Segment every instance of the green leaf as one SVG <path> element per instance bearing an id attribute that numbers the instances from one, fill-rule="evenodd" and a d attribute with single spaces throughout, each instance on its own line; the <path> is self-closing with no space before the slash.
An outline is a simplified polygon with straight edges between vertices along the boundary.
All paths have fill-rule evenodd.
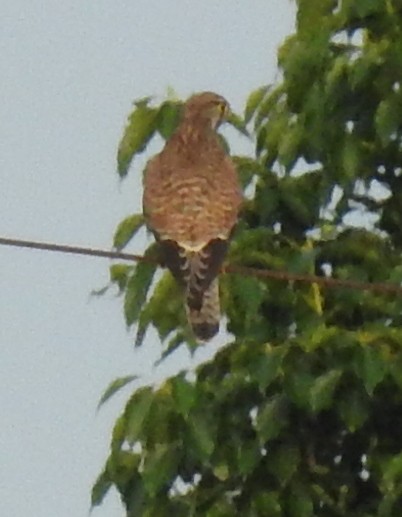
<path id="1" fill-rule="evenodd" d="M 124 248 L 127 244 L 143 225 L 144 223 L 144 218 L 142 214 L 135 214 L 126 218 L 120 222 L 115 232 L 113 240 L 113 245 L 116 249 L 120 249 Z"/>
<path id="2" fill-rule="evenodd" d="M 380 14 L 384 6 L 383 2 L 380 0 L 358 0 L 353 2 L 353 6 L 355 14 L 361 18 L 364 18 L 370 15 Z"/>
<path id="3" fill-rule="evenodd" d="M 396 482 L 399 483 L 402 479 L 402 453 L 400 453 L 395 455 L 391 458 L 389 460 L 385 460 L 382 465 L 383 475 L 383 479 L 386 489 L 390 491 L 393 489 Z"/>
<path id="4" fill-rule="evenodd" d="M 247 100 L 244 112 L 244 117 L 246 124 L 251 120 L 255 113 L 258 107 L 269 90 L 271 86 L 269 85 L 265 85 L 253 91 L 249 96 Z"/>
<path id="5" fill-rule="evenodd" d="M 136 391 L 129 401 L 126 407 L 125 412 L 127 424 L 126 427 L 126 438 L 130 443 L 134 443 L 141 438 L 144 424 L 151 408 L 152 403 L 154 399 L 154 393 L 152 387 L 143 387 Z"/>
<path id="6" fill-rule="evenodd" d="M 228 311 L 229 315 L 241 321 L 245 332 L 250 331 L 251 328 L 258 315 L 257 311 L 264 298 L 265 286 L 256 278 L 248 276 L 233 275 L 230 279 L 229 292 L 225 298 L 229 304 Z"/>
<path id="7" fill-rule="evenodd" d="M 102 503 L 105 497 L 112 485 L 112 482 L 106 468 L 98 477 L 92 488 L 91 493 L 91 508 L 98 506 Z"/>
<path id="8" fill-rule="evenodd" d="M 288 351 L 288 345 L 280 345 L 273 347 L 270 345 L 266 345 L 267 350 L 263 357 L 259 356 L 256 360 L 252 375 L 257 381 L 262 392 L 277 378 L 281 370 L 283 359 Z"/>
<path id="9" fill-rule="evenodd" d="M 169 100 L 163 103 L 160 107 L 158 111 L 157 125 L 158 131 L 162 137 L 166 140 L 170 137 L 176 128 L 180 120 L 182 104 L 177 102 Z"/>
<path id="10" fill-rule="evenodd" d="M 374 74 L 377 67 L 376 62 L 379 56 L 373 56 L 373 53 L 366 52 L 356 61 L 354 65 L 349 71 L 349 80 L 351 85 L 353 89 L 364 87 L 365 82 Z"/>
<path id="11" fill-rule="evenodd" d="M 256 146 L 255 153 L 257 158 L 261 157 L 265 158 L 266 154 L 264 152 L 266 151 L 267 129 L 266 125 L 265 125 L 255 130 L 256 132 Z"/>
<path id="12" fill-rule="evenodd" d="M 277 492 L 261 491 L 256 494 L 252 501 L 252 508 L 256 516 L 282 517 L 281 506 L 279 500 L 279 493 Z"/>
<path id="13" fill-rule="evenodd" d="M 250 442 L 252 441 L 244 442 L 237 448 L 237 462 L 238 470 L 241 475 L 247 475 L 254 470 L 255 467 L 262 457 L 260 447 L 257 441 Z"/>
<path id="14" fill-rule="evenodd" d="M 287 171 L 290 171 L 297 160 L 299 156 L 299 149 L 305 130 L 300 124 L 296 124 L 290 127 L 289 127 L 285 134 L 283 135 L 278 148 L 278 159 L 280 163 L 284 166 Z"/>
<path id="15" fill-rule="evenodd" d="M 133 266 L 125 264 L 114 264 L 109 267 L 110 281 L 113 283 L 117 284 L 119 289 L 120 293 L 123 292 L 126 287 L 130 275 L 133 271 Z"/>
<path id="16" fill-rule="evenodd" d="M 135 475 L 131 480 L 129 485 L 129 489 L 125 488 L 124 490 L 121 490 L 123 500 L 125 505 L 127 509 L 127 515 L 124 517 L 146 517 L 147 507 L 149 506 L 149 502 L 147 501 L 146 492 L 143 480 L 140 475 Z"/>
<path id="17" fill-rule="evenodd" d="M 158 359 L 154 364 L 155 367 L 159 366 L 162 362 L 178 349 L 182 345 L 186 342 L 186 336 L 184 332 L 177 331 L 173 336 L 168 342 L 162 353 Z M 137 347 L 137 342 L 136 345 Z"/>
<path id="18" fill-rule="evenodd" d="M 300 364 L 294 365 L 286 365 L 287 370 L 287 374 L 285 378 L 285 386 L 286 392 L 293 402 L 300 408 L 305 409 L 311 407 L 311 388 L 314 383 L 314 377 L 309 372 L 304 370 Z"/>
<path id="19" fill-rule="evenodd" d="M 396 357 L 393 357 L 392 361 L 390 361 L 390 373 L 392 377 L 399 389 L 400 391 L 402 388 L 402 353 L 398 353 Z M 402 342 L 402 340 L 400 337 L 400 342 Z"/>
<path id="20" fill-rule="evenodd" d="M 279 86 L 271 91 L 267 92 L 267 96 L 262 100 L 261 104 L 256 107 L 255 129 L 260 129 L 262 125 L 266 120 L 275 110 L 280 103 L 284 95 L 284 90 L 283 86 Z"/>
<path id="21" fill-rule="evenodd" d="M 296 178 L 292 177 L 285 177 L 279 184 L 279 191 L 281 206 L 282 217 L 287 224 L 291 225 L 295 228 L 299 227 L 306 228 L 312 226 L 317 219 L 320 208 L 320 201 L 319 196 L 312 196 L 310 192 L 318 192 L 320 188 L 322 179 L 322 174 L 315 172 L 311 172 Z"/>
<path id="22" fill-rule="evenodd" d="M 289 125 L 289 115 L 281 111 L 272 114 L 268 120 L 266 124 L 266 138 L 262 145 L 266 149 L 268 153 L 270 163 L 274 163 L 278 156 L 278 151 L 279 147 L 284 135 L 287 133 Z M 269 163 L 266 164 L 269 166 Z"/>
<path id="23" fill-rule="evenodd" d="M 170 443 L 175 439 L 182 436 L 182 428 L 184 424 L 176 410 L 172 396 L 172 388 L 170 380 L 166 380 L 155 392 L 151 408 L 146 418 L 146 426 L 144 429 L 144 437 L 147 441 L 147 449 L 153 448 L 155 444 L 162 443 Z"/>
<path id="24" fill-rule="evenodd" d="M 117 155 L 118 173 L 122 179 L 126 176 L 133 157 L 137 154 L 143 152 L 156 129 L 156 124 L 157 110 L 148 107 L 146 103 L 137 102 L 136 108 L 129 118 L 129 123 L 125 130 L 119 146 Z"/>
<path id="25" fill-rule="evenodd" d="M 183 301 L 181 289 L 176 282 L 170 272 L 166 272 L 158 282 L 148 302 L 141 313 L 139 323 L 137 341 L 142 342 L 146 330 L 149 324 L 153 323 L 162 341 L 174 330 L 178 329 L 183 322 L 185 317 L 183 307 Z"/>
<path id="26" fill-rule="evenodd" d="M 262 445 L 278 436 L 283 428 L 286 424 L 286 408 L 283 396 L 277 395 L 262 404 L 258 411 L 256 423 L 256 427 L 259 438 Z"/>
<path id="27" fill-rule="evenodd" d="M 142 346 L 149 326 L 151 322 L 151 318 L 148 310 L 149 304 L 147 304 L 140 313 L 137 324 L 137 330 L 134 345 L 135 348 Z M 155 366 L 158 366 L 158 362 L 157 360 Z"/>
<path id="28" fill-rule="evenodd" d="M 136 99 L 133 103 L 136 108 L 143 108 L 148 107 L 150 103 L 154 98 L 154 96 L 150 95 L 151 96 L 146 96 Z"/>
<path id="29" fill-rule="evenodd" d="M 314 514 L 314 508 L 312 500 L 308 490 L 308 487 L 300 486 L 297 484 L 292 486 L 292 490 L 288 499 L 289 511 L 289 517 L 312 517 Z"/>
<path id="30" fill-rule="evenodd" d="M 247 187 L 252 180 L 254 176 L 258 176 L 265 175 L 266 171 L 262 164 L 258 161 L 244 156 L 234 156 L 232 158 L 236 166 L 239 178 L 241 184 L 243 189 Z"/>
<path id="31" fill-rule="evenodd" d="M 371 345 L 366 345 L 357 350 L 355 361 L 355 368 L 356 372 L 363 382 L 366 390 L 369 395 L 372 396 L 375 388 L 384 378 L 388 371 L 388 364 L 384 361 L 383 352 L 380 346 L 376 344 Z"/>
<path id="32" fill-rule="evenodd" d="M 236 511 L 234 507 L 227 498 L 222 498 L 217 501 L 213 503 L 213 504 L 204 515 L 207 517 L 228 517 L 234 515 Z M 187 516 L 182 516 L 185 517 Z"/>
<path id="33" fill-rule="evenodd" d="M 124 311 L 127 325 L 129 326 L 136 322 L 146 301 L 147 295 L 153 279 L 157 267 L 157 263 L 155 252 L 156 248 L 152 246 L 144 253 L 145 261 L 139 262 L 136 266 L 133 274 L 129 279 L 127 283 L 124 305 Z"/>
<path id="34" fill-rule="evenodd" d="M 172 383 L 173 397 L 179 412 L 186 418 L 194 405 L 195 405 L 197 398 L 196 388 L 194 384 L 189 382 L 185 379 L 183 374 L 180 374 L 172 379 Z"/>
<path id="35" fill-rule="evenodd" d="M 98 409 L 108 400 L 116 393 L 125 386 L 135 380 L 138 379 L 138 375 L 131 375 L 119 378 L 118 378 L 111 382 L 103 394 L 98 404 Z"/>
<path id="36" fill-rule="evenodd" d="M 356 176 L 356 174 L 361 166 L 361 155 L 360 144 L 357 138 L 351 135 L 350 135 L 345 139 L 341 154 L 343 173 L 343 177 L 347 180 Z"/>
<path id="37" fill-rule="evenodd" d="M 308 352 L 312 352 L 320 347 L 324 347 L 331 343 L 331 340 L 337 338 L 339 334 L 339 329 L 335 327 L 329 327 L 324 324 L 314 324 L 311 328 L 307 328 L 303 333 L 299 341 L 298 341 L 301 347 Z M 306 296 L 305 298 L 309 303 L 309 300 Z M 312 305 L 311 301 L 308 305 Z"/>
<path id="38" fill-rule="evenodd" d="M 250 135 L 246 127 L 245 121 L 238 115 L 232 112 L 229 116 L 227 120 L 227 122 L 239 132 L 243 135 L 249 138 L 251 136 Z"/>
<path id="39" fill-rule="evenodd" d="M 125 439 L 126 429 L 126 418 L 124 414 L 118 417 L 114 425 L 112 433 L 111 445 L 112 457 L 117 454 L 120 450 L 123 444 Z"/>
<path id="40" fill-rule="evenodd" d="M 137 477 L 138 468 L 141 463 L 141 456 L 130 451 L 124 450 L 117 450 L 108 459 L 106 468 L 112 482 L 121 491 L 125 492 L 128 486 L 132 485 L 133 478 Z"/>
<path id="41" fill-rule="evenodd" d="M 300 463 L 300 451 L 295 447 L 287 444 L 274 449 L 269 455 L 269 464 L 268 469 L 278 480 L 282 486 L 286 485 L 297 471 Z"/>
<path id="42" fill-rule="evenodd" d="M 377 109 L 375 117 L 375 125 L 377 133 L 383 144 L 386 145 L 390 140 L 393 134 L 396 133 L 401 125 L 401 101 L 396 96 L 392 96 L 381 101 Z"/>
<path id="43" fill-rule="evenodd" d="M 349 69 L 349 59 L 347 55 L 343 54 L 333 60 L 331 69 L 329 71 L 326 75 L 325 93 L 330 97 L 335 98 L 343 87 L 346 81 L 347 74 Z"/>
<path id="44" fill-rule="evenodd" d="M 338 370 L 331 370 L 315 379 L 310 391 L 310 406 L 313 412 L 316 413 L 331 406 L 333 398 L 334 392 L 342 375 L 342 371 Z"/>
<path id="45" fill-rule="evenodd" d="M 177 447 L 178 446 L 167 444 L 156 444 L 154 449 L 146 452 L 142 475 L 146 490 L 151 498 L 155 496 L 163 487 L 171 484 L 176 476 L 176 472 L 180 457 L 180 452 Z"/>
<path id="46" fill-rule="evenodd" d="M 225 481 L 229 478 L 230 474 L 229 467 L 226 463 L 220 463 L 213 468 L 213 473 L 216 478 L 220 481 Z"/>
<path id="47" fill-rule="evenodd" d="M 203 461 L 207 461 L 210 457 L 215 448 L 216 440 L 216 423 L 211 421 L 211 415 L 201 413 L 200 411 L 189 415 L 187 423 L 188 427 L 188 437 L 193 449 L 202 460 Z"/>
<path id="48" fill-rule="evenodd" d="M 378 517 L 388 517 L 391 515 L 395 514 L 393 511 L 395 503 L 397 503 L 400 499 L 400 495 L 397 490 L 393 490 L 386 493 L 382 499 L 379 505 L 378 510 L 378 514 L 377 512 Z"/>
<path id="49" fill-rule="evenodd" d="M 369 408 L 366 399 L 360 392 L 356 391 L 351 392 L 349 391 L 347 399 L 342 399 L 339 404 L 341 417 L 347 426 L 349 431 L 353 433 L 360 429 L 369 416 Z"/>

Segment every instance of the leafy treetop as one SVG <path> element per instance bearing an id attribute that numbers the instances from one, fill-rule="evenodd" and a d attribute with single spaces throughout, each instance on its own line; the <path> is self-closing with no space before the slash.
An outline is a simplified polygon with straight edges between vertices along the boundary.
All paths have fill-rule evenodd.
<path id="1" fill-rule="evenodd" d="M 112 484 L 119 490 L 128 516 L 266 516 L 385 517 L 402 515 L 402 447 L 400 437 L 402 406 L 402 300 L 394 295 L 340 289 L 327 291 L 315 285 L 301 286 L 237 275 L 222 275 L 221 289 L 228 328 L 235 337 L 211 362 L 198 367 L 194 380 L 184 372 L 166 380 L 160 388 L 144 386 L 135 390 L 115 424 L 107 462 L 93 489 L 93 505 L 98 505 Z M 228 259 L 231 263 L 263 268 L 330 275 L 340 278 L 400 283 L 402 279 L 402 152 L 402 8 L 397 0 L 298 0 L 296 32 L 285 40 L 277 55 L 283 79 L 277 86 L 264 86 L 250 94 L 242 118 L 256 141 L 255 155 L 234 157 L 248 198 Z M 127 325 L 138 325 L 137 344 L 143 344 L 147 328 L 154 325 L 163 343 L 162 358 L 183 343 L 193 347 L 184 324 L 180 296 L 168 273 L 155 280 L 155 267 L 143 262 L 135 266 L 113 265 L 110 279 L 122 292 Z M 119 175 L 126 175 L 133 157 L 144 150 L 155 134 L 167 139 L 176 125 L 181 103 L 169 100 L 155 107 L 148 98 L 137 102 L 118 150 Z M 141 215 L 131 215 L 120 224 L 113 239 L 116 247 L 123 248 L 143 224 Z M 134 379 L 129 377 L 113 382 L 104 398 Z M 153 255 L 158 252 L 152 244 L 145 253 Z M 240 117 L 232 122 L 244 131 Z"/>

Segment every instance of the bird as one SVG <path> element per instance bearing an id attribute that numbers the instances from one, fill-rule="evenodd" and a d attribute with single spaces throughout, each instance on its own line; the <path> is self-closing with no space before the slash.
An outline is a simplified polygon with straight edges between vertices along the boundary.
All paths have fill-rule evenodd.
<path id="1" fill-rule="evenodd" d="M 192 95 L 184 104 L 177 128 L 166 142 L 161 152 L 150 159 L 145 166 L 143 181 L 143 212 L 147 227 L 154 235 L 160 247 L 162 265 L 168 268 L 183 291 L 187 318 L 195 337 L 201 341 L 208 341 L 219 331 L 220 317 L 219 282 L 218 276 L 226 254 L 230 240 L 237 222 L 243 201 L 243 196 L 234 162 L 226 151 L 217 132 L 218 127 L 230 116 L 230 105 L 223 96 L 207 91 Z"/>

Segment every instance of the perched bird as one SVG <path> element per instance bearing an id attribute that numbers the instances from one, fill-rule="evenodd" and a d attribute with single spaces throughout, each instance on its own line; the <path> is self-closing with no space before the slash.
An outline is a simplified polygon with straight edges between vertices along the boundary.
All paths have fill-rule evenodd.
<path id="1" fill-rule="evenodd" d="M 184 105 L 181 120 L 175 132 L 166 143 L 162 151 L 147 163 L 144 174 L 143 210 L 148 228 L 153 232 L 161 247 L 162 259 L 184 291 L 187 316 L 195 336 L 201 340 L 209 340 L 219 331 L 220 310 L 218 274 L 226 253 L 230 237 L 236 223 L 243 198 L 234 164 L 224 148 L 216 132 L 217 127 L 229 115 L 229 105 L 223 97 L 211 92 L 204 92 L 191 96 Z"/>

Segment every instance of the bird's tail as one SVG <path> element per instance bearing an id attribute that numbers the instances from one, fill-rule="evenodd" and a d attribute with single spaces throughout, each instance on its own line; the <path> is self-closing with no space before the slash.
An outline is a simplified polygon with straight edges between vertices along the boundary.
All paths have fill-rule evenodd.
<path id="1" fill-rule="evenodd" d="M 212 338 L 219 330 L 220 312 L 219 289 L 219 281 L 216 277 L 202 294 L 202 302 L 200 308 L 190 307 L 186 302 L 186 309 L 188 320 L 196 337 L 202 341 L 206 341 Z"/>

